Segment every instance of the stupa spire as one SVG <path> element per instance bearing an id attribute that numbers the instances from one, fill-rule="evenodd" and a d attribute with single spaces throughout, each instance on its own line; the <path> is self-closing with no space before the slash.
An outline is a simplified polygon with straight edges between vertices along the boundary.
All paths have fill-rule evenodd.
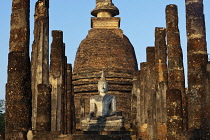
<path id="1" fill-rule="evenodd" d="M 119 15 L 119 9 L 117 7 L 116 8 L 112 2 L 112 0 L 96 0 L 96 8 L 91 12 L 91 16 L 92 15 L 96 17 L 113 17 L 117 15 Z"/>

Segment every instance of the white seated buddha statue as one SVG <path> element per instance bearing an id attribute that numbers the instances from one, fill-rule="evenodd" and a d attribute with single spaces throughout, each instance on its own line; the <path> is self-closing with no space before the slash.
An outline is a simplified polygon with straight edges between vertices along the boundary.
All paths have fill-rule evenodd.
<path id="1" fill-rule="evenodd" d="M 102 74 L 101 78 L 98 83 L 98 87 L 99 95 L 92 96 L 90 99 L 90 112 L 88 116 L 81 120 L 82 128 L 85 129 L 89 129 L 90 131 L 96 129 L 102 129 L 99 127 L 104 127 L 102 128 L 106 130 L 111 129 L 113 129 L 111 130 L 121 127 L 123 127 L 124 120 L 122 116 L 118 116 L 116 112 L 116 99 L 114 96 L 107 94 L 108 90 L 108 82 L 107 84 L 103 71 Z M 97 108 L 97 113 L 95 109 L 95 108 Z"/>

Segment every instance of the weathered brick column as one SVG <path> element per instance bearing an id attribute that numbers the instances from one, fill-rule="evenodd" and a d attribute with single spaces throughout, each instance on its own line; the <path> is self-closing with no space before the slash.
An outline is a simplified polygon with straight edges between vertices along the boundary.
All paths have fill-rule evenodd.
<path id="1" fill-rule="evenodd" d="M 140 95 L 137 102 L 140 102 L 140 105 L 138 111 L 141 112 L 136 114 L 139 114 L 137 118 L 139 120 L 138 125 L 138 138 L 146 138 L 148 137 L 147 128 L 147 119 L 146 114 L 147 112 L 145 110 L 145 97 L 146 91 L 145 87 L 146 83 L 146 76 L 145 78 L 146 72 L 146 67 L 147 63 L 145 62 L 144 62 L 140 64 Z"/>
<path id="2" fill-rule="evenodd" d="M 205 89 L 206 84 L 204 83 L 206 80 L 206 67 L 208 59 L 207 54 L 206 40 L 205 25 L 203 10 L 203 0 L 186 0 L 186 6 L 187 34 L 188 44 L 187 42 L 188 55 L 187 53 L 188 59 L 188 115 L 188 122 L 189 130 L 196 131 L 194 130 L 199 130 L 201 125 L 203 115 L 202 111 L 205 104 L 202 99 L 205 99 L 206 94 Z"/>
<path id="3" fill-rule="evenodd" d="M 137 72 L 136 73 L 133 78 L 133 85 L 131 99 L 131 121 L 132 119 L 131 123 L 135 125 L 137 121 L 136 119 L 137 117 L 137 107 L 138 109 L 137 100 L 137 96 L 139 96 L 140 92 L 139 81 L 138 76 L 139 78 L 139 71 Z"/>
<path id="4" fill-rule="evenodd" d="M 49 5 L 49 1 L 47 0 L 39 0 L 36 2 L 34 20 L 35 20 L 34 29 L 34 41 L 32 47 L 32 59 L 31 63 L 32 83 L 32 129 L 35 130 L 37 129 L 36 125 L 38 114 L 37 115 L 38 109 L 39 109 L 37 104 L 38 100 L 37 100 L 39 92 L 38 91 L 38 85 L 41 84 L 45 84 L 47 87 L 49 83 L 49 10 L 48 12 Z M 50 100 L 45 102 L 47 105 Z"/>
<path id="5" fill-rule="evenodd" d="M 210 62 L 208 62 L 207 67 L 207 71 L 208 75 L 207 73 L 208 79 L 207 78 L 208 84 L 206 89 L 207 91 L 204 102 L 205 102 L 205 107 L 204 105 L 205 109 L 204 107 L 205 112 L 204 119 L 205 120 L 204 124 L 202 124 L 204 132 L 203 132 L 205 136 L 204 138 L 206 139 L 210 139 L 210 109 L 209 111 L 210 105 L 210 101 L 209 103 L 210 99 Z"/>
<path id="6" fill-rule="evenodd" d="M 140 103 L 140 98 L 141 94 L 140 89 L 140 79 L 141 73 L 140 75 L 141 71 L 139 70 L 136 74 L 136 80 L 138 80 L 134 83 L 139 85 L 136 85 L 136 90 L 137 88 L 136 93 L 137 91 L 136 96 L 136 120 L 134 121 L 136 121 L 135 125 L 138 126 L 139 126 L 140 122 L 140 116 L 141 118 L 140 113 L 141 108 Z"/>
<path id="7" fill-rule="evenodd" d="M 66 92 L 67 86 L 66 88 L 67 84 L 67 74 L 66 76 L 67 70 L 67 57 L 65 55 L 65 43 L 63 43 L 62 52 L 62 85 L 61 90 L 62 88 L 61 95 L 61 115 L 60 113 L 61 117 L 61 130 L 59 130 L 65 133 L 66 131 L 66 112 L 67 114 L 66 110 L 66 106 L 67 90 Z"/>
<path id="8" fill-rule="evenodd" d="M 19 139 L 23 140 L 26 138 L 26 134 L 29 129 L 31 129 L 31 96 L 30 65 L 29 56 L 22 52 L 10 52 L 8 58 L 9 58 L 8 67 L 8 77 L 6 89 L 6 103 L 5 134 L 5 139 L 8 140 L 13 138 L 15 139 Z"/>
<path id="9" fill-rule="evenodd" d="M 166 123 L 167 119 L 166 108 L 166 91 L 168 87 L 168 81 L 167 66 L 166 62 L 167 58 L 167 54 L 166 52 L 167 50 L 165 38 L 166 36 L 166 29 L 157 27 L 155 30 L 155 55 L 156 77 L 156 101 L 156 115 L 158 134 L 158 138 L 161 139 L 165 139 L 166 137 Z"/>
<path id="10" fill-rule="evenodd" d="M 182 117 L 182 104 L 181 102 L 182 98 L 182 94 L 180 90 L 176 89 L 168 89 L 167 92 L 167 97 L 166 95 L 167 101 L 167 139 L 172 140 L 179 140 L 183 138 L 182 135 L 183 130 Z"/>
<path id="11" fill-rule="evenodd" d="M 6 88 L 6 98 L 5 131 L 5 139 L 7 140 L 14 139 L 25 140 L 27 131 L 31 128 L 31 85 L 30 70 L 29 47 L 29 39 L 30 35 L 29 26 L 29 14 L 30 0 L 21 0 L 17 1 L 13 0 L 12 5 L 11 24 L 9 48 L 8 63 L 8 78 Z"/>
<path id="12" fill-rule="evenodd" d="M 148 116 L 144 116 L 147 117 L 148 127 L 147 129 L 149 138 L 154 139 L 158 138 L 157 137 L 157 130 L 156 115 L 156 94 L 155 90 L 156 86 L 156 82 L 155 75 L 156 77 L 155 68 L 155 47 L 147 47 L 146 51 L 147 53 L 147 74 L 144 76 L 147 78 L 147 82 L 145 86 L 146 86 L 145 99 L 147 106 L 145 110 L 146 111 Z"/>
<path id="13" fill-rule="evenodd" d="M 47 85 L 43 84 L 38 84 L 40 85 L 37 85 L 38 92 L 37 99 L 37 114 L 38 114 L 36 118 L 36 130 L 46 131 L 50 131 L 51 129 L 51 87 Z"/>
<path id="14" fill-rule="evenodd" d="M 168 57 L 168 88 L 171 89 L 177 89 L 181 91 L 182 98 L 181 100 L 183 111 L 183 127 L 186 131 L 187 125 L 187 114 L 186 110 L 187 108 L 186 103 L 185 84 L 184 70 L 183 63 L 183 55 L 180 40 L 180 35 L 178 25 L 178 13 L 177 6 L 172 4 L 171 5 L 167 5 L 166 10 L 166 29 L 167 37 Z"/>
<path id="15" fill-rule="evenodd" d="M 63 77 L 64 77 L 63 84 L 63 99 L 62 97 L 63 102 L 62 104 L 63 110 L 63 131 L 66 135 L 67 133 L 67 102 L 68 100 L 67 97 L 68 99 L 67 94 L 67 85 L 68 87 L 67 82 L 68 82 L 67 79 L 67 75 L 68 77 L 67 72 L 67 58 L 68 57 L 64 56 L 63 61 L 64 65 L 62 66 L 64 66 Z M 64 45 L 63 50 L 63 55 L 65 55 L 65 43 L 62 45 Z"/>
<path id="16" fill-rule="evenodd" d="M 51 131 L 61 131 L 61 127 L 63 122 L 61 122 L 62 120 L 61 111 L 62 107 L 61 102 L 62 104 L 62 98 L 63 92 L 62 94 L 63 88 L 63 47 L 63 32 L 61 31 L 52 31 L 52 35 L 53 39 L 51 46 L 51 50 L 50 61 L 51 59 L 50 68 L 50 84 L 52 85 L 51 100 Z"/>
<path id="17" fill-rule="evenodd" d="M 30 4 L 30 0 L 18 0 L 20 1 L 13 0 L 12 3 L 12 10 L 11 19 L 10 34 L 9 51 L 12 52 L 19 51 L 17 52 L 22 52 L 28 54 L 29 52 L 29 41 L 30 35 L 29 37 L 30 31 L 29 24 Z"/>
<path id="18" fill-rule="evenodd" d="M 74 98 L 73 90 L 72 79 L 72 66 L 71 64 L 67 64 L 67 93 L 66 108 L 67 106 L 66 111 L 67 124 L 66 122 L 67 129 L 66 133 L 69 134 L 73 134 L 75 132 L 76 126 L 75 113 Z"/>
<path id="19" fill-rule="evenodd" d="M 153 139 L 157 138 L 157 129 L 155 117 L 156 115 L 156 95 L 155 88 L 156 84 L 155 73 L 155 47 L 147 47 L 147 62 L 145 63 L 141 63 L 140 78 L 140 94 L 138 98 L 137 96 L 137 104 L 139 104 L 139 106 L 137 111 L 138 117 L 137 115 L 138 121 L 138 138 L 145 139 Z"/>

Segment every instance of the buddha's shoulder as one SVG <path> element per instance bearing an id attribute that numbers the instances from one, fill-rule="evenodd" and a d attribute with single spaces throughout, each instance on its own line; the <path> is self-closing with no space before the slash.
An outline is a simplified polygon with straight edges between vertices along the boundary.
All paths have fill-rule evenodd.
<path id="1" fill-rule="evenodd" d="M 99 95 L 95 95 L 91 97 L 90 96 L 90 100 L 93 100 L 101 98 L 101 96 Z"/>
<path id="2" fill-rule="evenodd" d="M 106 94 L 106 97 L 113 98 L 115 97 L 109 94 Z"/>
<path id="3" fill-rule="evenodd" d="M 114 96 L 107 94 L 105 96 L 95 95 L 89 98 L 93 100 L 95 99 L 108 98 L 116 98 Z"/>

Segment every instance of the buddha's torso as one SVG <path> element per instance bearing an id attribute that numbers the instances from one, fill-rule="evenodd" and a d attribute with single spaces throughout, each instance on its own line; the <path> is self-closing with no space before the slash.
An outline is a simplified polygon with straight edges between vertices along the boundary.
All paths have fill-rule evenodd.
<path id="1" fill-rule="evenodd" d="M 113 96 L 107 94 L 104 96 L 98 95 L 91 97 L 91 102 L 95 104 L 97 108 L 97 110 L 96 117 L 101 116 L 109 116 L 111 111 L 112 111 L 111 109 L 111 105 L 113 98 Z"/>

